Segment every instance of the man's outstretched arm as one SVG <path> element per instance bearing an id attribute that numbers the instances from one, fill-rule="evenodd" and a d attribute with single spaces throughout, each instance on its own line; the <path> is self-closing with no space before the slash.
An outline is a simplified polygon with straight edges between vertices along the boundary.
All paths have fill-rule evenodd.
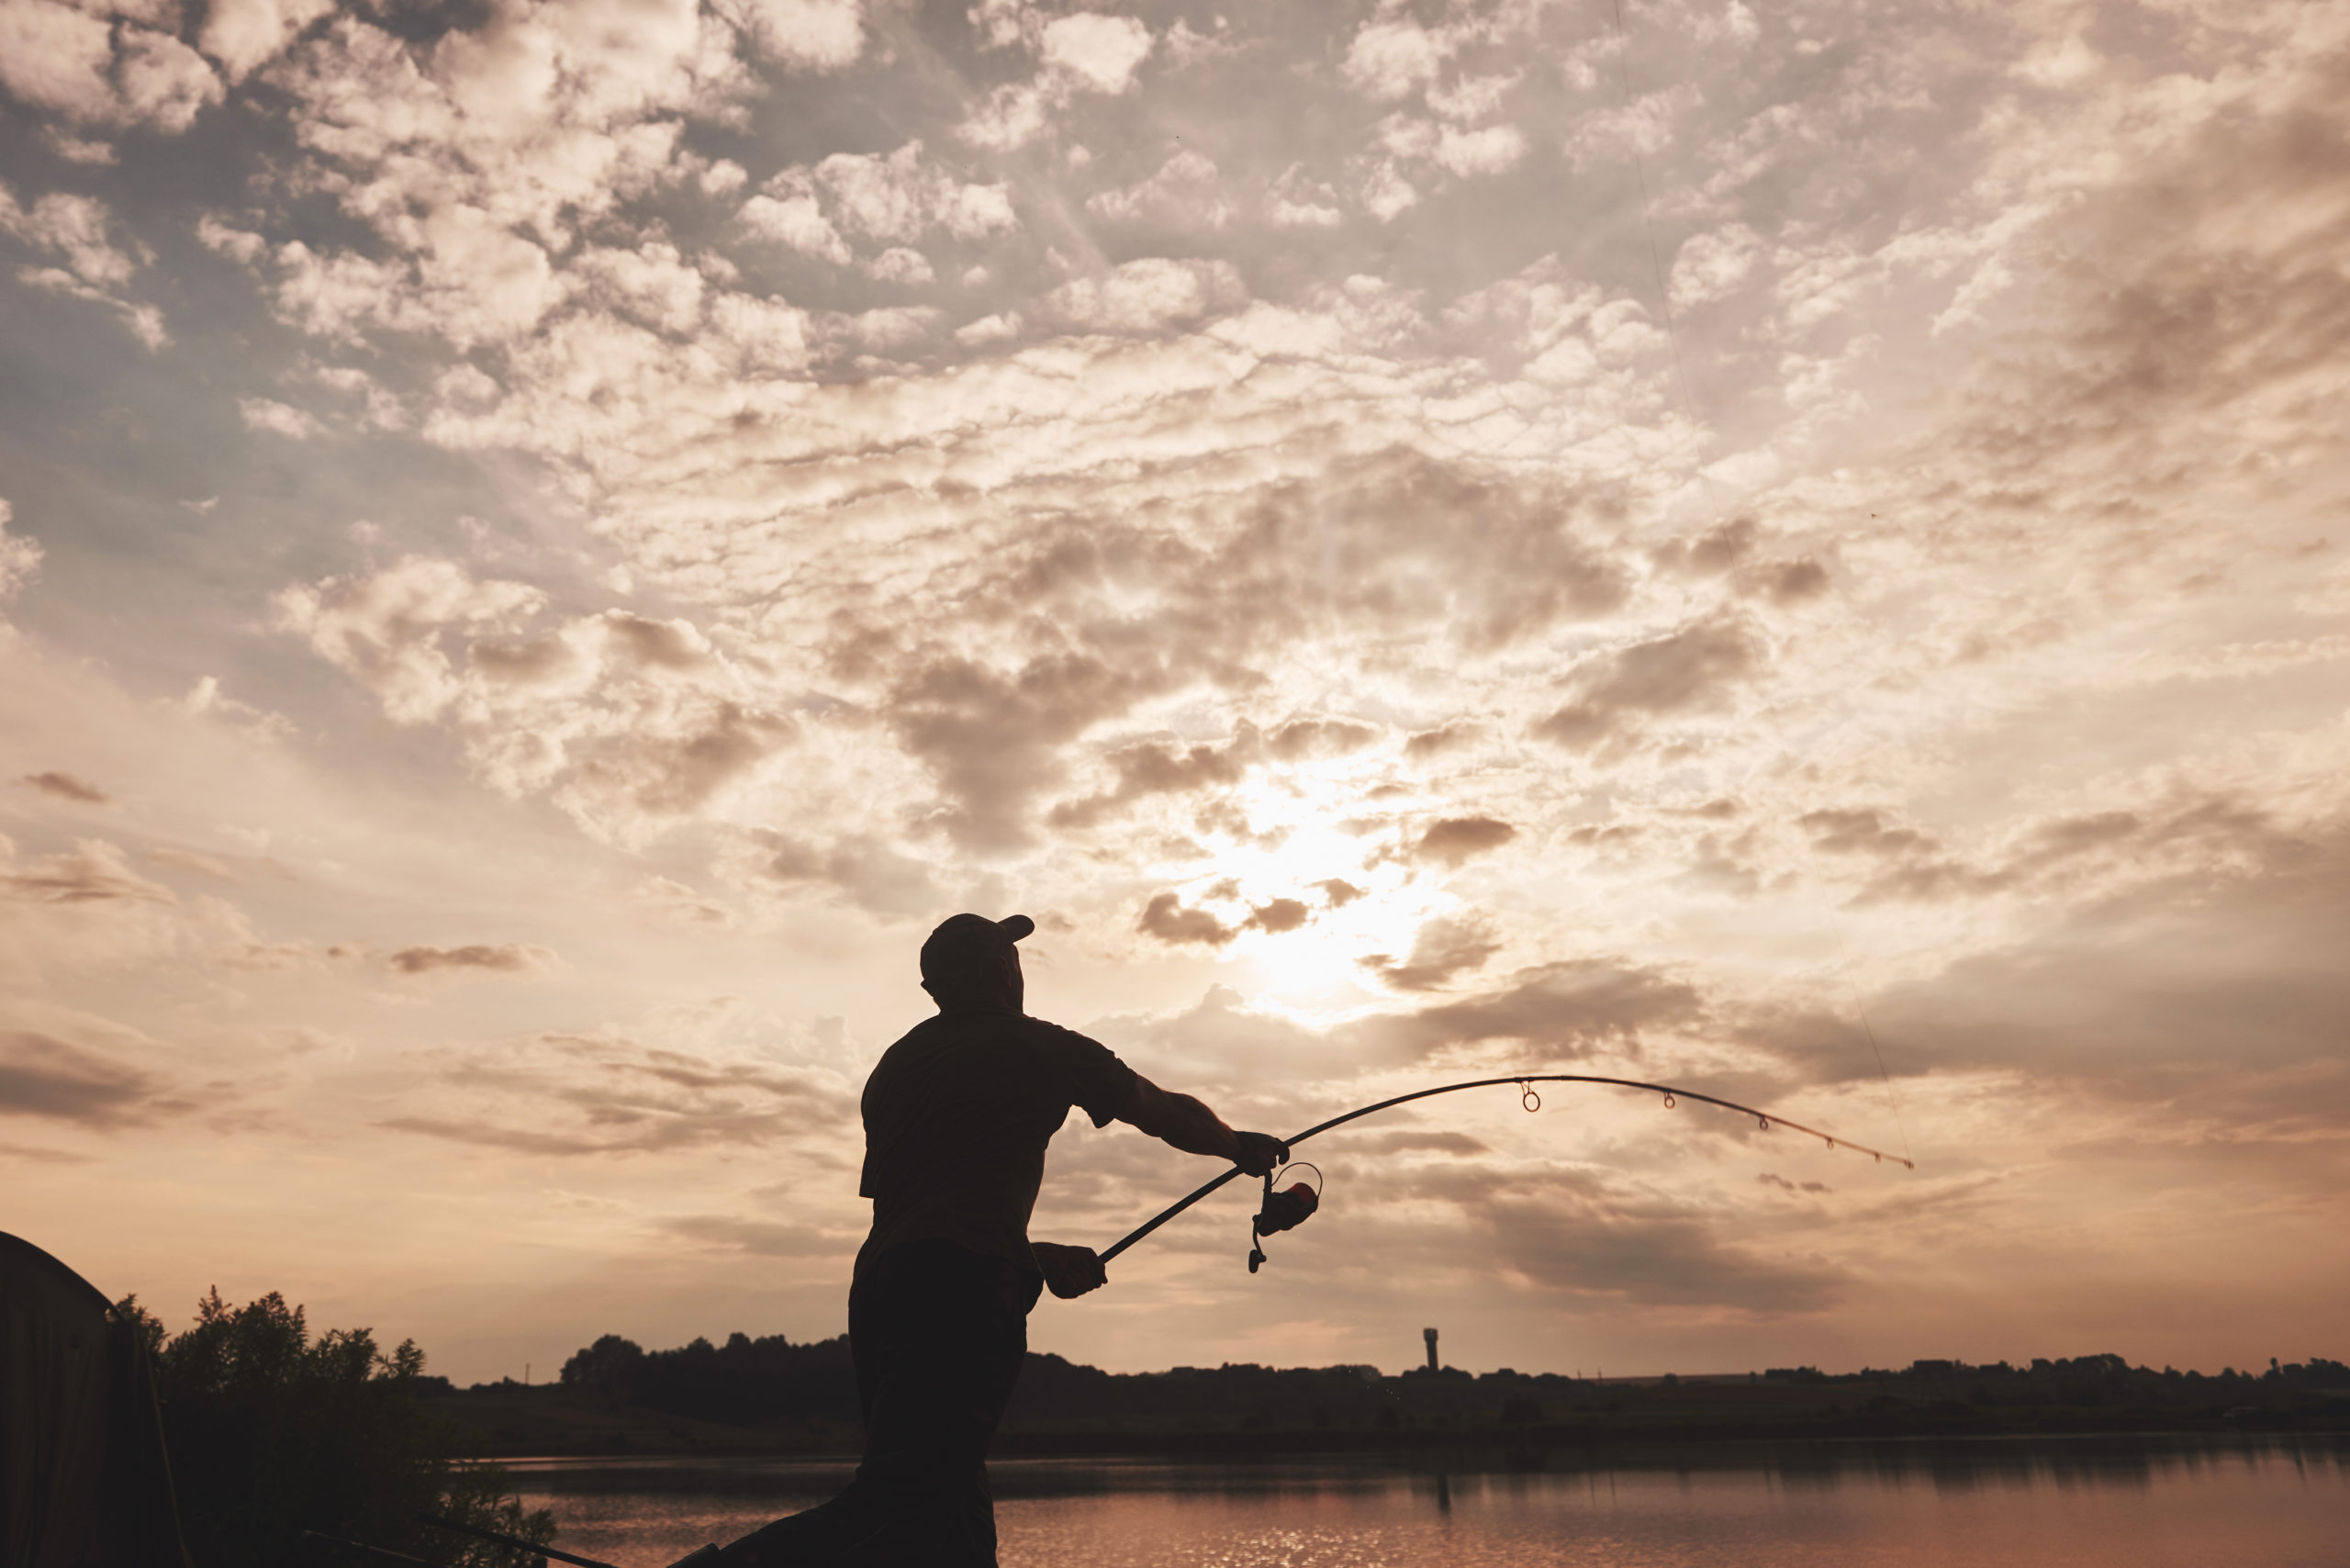
<path id="1" fill-rule="evenodd" d="M 1287 1148 L 1271 1135 L 1235 1131 L 1203 1103 L 1192 1095 L 1163 1091 L 1137 1073 L 1127 1103 L 1115 1117 L 1185 1152 L 1232 1161 L 1253 1177 L 1266 1175 L 1286 1158 Z M 1039 1242 L 1031 1245 L 1039 1270 L 1055 1296 L 1069 1299 L 1086 1294 L 1107 1282 L 1101 1257 L 1090 1248 Z"/>
<path id="2" fill-rule="evenodd" d="M 1194 1096 L 1163 1090 L 1137 1073 L 1127 1105 L 1116 1117 L 1184 1152 L 1229 1160 L 1254 1177 L 1270 1172 L 1286 1156 L 1286 1149 L 1276 1137 L 1258 1133 L 1237 1132 Z"/>

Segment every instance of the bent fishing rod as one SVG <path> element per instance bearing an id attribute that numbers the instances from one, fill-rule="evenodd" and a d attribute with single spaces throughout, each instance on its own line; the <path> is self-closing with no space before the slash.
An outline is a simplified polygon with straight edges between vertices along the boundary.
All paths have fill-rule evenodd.
<path id="1" fill-rule="evenodd" d="M 1559 1083 L 1620 1087 L 1658 1093 L 1668 1110 L 1684 1098 L 1755 1117 L 1762 1131 L 1781 1126 L 1821 1140 L 1830 1149 L 1843 1148 L 1871 1155 L 1878 1164 L 1890 1159 L 1914 1171 L 1914 1160 L 1831 1135 L 1771 1112 L 1674 1086 L 1606 1076 L 1572 1074 L 1520 1074 L 1452 1083 L 1392 1097 L 1321 1122 L 1284 1140 L 1281 1164 L 1291 1164 L 1289 1150 L 1315 1136 L 1369 1115 L 1425 1098 L 1480 1088 L 1511 1085 L 1520 1088 L 1523 1106 L 1531 1114 L 1542 1105 L 1535 1083 Z M 1276 1193 L 1270 1170 L 1264 1177 L 1263 1207 L 1252 1222 L 1252 1245 L 1248 1261 L 1251 1274 L 1267 1260 L 1258 1241 L 1264 1236 L 1292 1228 L 1315 1212 L 1320 1193 L 1301 1183 Z M 1099 1254 L 1104 1265 L 1171 1219 L 1246 1172 L 1236 1165 L 1170 1205 Z"/>

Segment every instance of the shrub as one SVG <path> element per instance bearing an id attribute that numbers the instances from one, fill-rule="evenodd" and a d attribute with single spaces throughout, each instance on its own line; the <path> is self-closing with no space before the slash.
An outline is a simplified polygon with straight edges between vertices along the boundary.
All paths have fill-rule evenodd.
<path id="1" fill-rule="evenodd" d="M 425 1354 L 410 1340 L 384 1352 L 365 1327 L 309 1335 L 303 1310 L 274 1292 L 241 1307 L 229 1307 L 215 1288 L 198 1304 L 196 1324 L 175 1338 L 131 1295 L 114 1309 L 143 1339 L 152 1362 L 185 1539 L 197 1568 L 316 1568 L 325 1549 L 303 1537 L 308 1530 L 417 1555 L 453 1568 L 522 1568 L 535 1559 L 520 1551 L 433 1530 L 414 1517 L 427 1511 L 546 1544 L 555 1533 L 549 1512 L 525 1512 L 498 1467 L 461 1463 L 453 1428 L 418 1398 Z"/>

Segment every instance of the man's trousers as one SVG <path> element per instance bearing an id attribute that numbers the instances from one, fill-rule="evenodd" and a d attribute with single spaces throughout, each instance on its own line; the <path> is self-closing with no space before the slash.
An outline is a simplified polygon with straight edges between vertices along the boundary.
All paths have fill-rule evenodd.
<path id="1" fill-rule="evenodd" d="M 850 1293 L 849 1333 L 866 1431 L 864 1458 L 851 1484 L 827 1504 L 776 1521 L 725 1549 L 723 1568 L 794 1568 L 804 1563 L 864 1568 L 995 1568 L 996 1536 L 984 1456 L 1025 1360 L 1027 1315 L 1042 1288 L 1036 1274 L 941 1238 L 900 1244 L 873 1260 Z"/>

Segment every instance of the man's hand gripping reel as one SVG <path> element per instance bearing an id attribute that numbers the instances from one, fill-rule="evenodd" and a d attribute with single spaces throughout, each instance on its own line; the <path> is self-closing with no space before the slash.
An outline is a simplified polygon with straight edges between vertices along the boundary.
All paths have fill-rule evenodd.
<path id="1" fill-rule="evenodd" d="M 1253 1216 L 1251 1246 L 1248 1260 L 1249 1271 L 1254 1274 L 1268 1259 L 1260 1245 L 1261 1238 L 1296 1227 L 1317 1211 L 1320 1188 L 1300 1181 L 1277 1192 L 1273 1185 L 1273 1173 L 1269 1170 L 1264 1176 L 1260 1211 Z M 1289 1170 L 1313 1170 L 1317 1180 L 1326 1186 L 1326 1180 L 1317 1167 L 1299 1161 Z"/>

